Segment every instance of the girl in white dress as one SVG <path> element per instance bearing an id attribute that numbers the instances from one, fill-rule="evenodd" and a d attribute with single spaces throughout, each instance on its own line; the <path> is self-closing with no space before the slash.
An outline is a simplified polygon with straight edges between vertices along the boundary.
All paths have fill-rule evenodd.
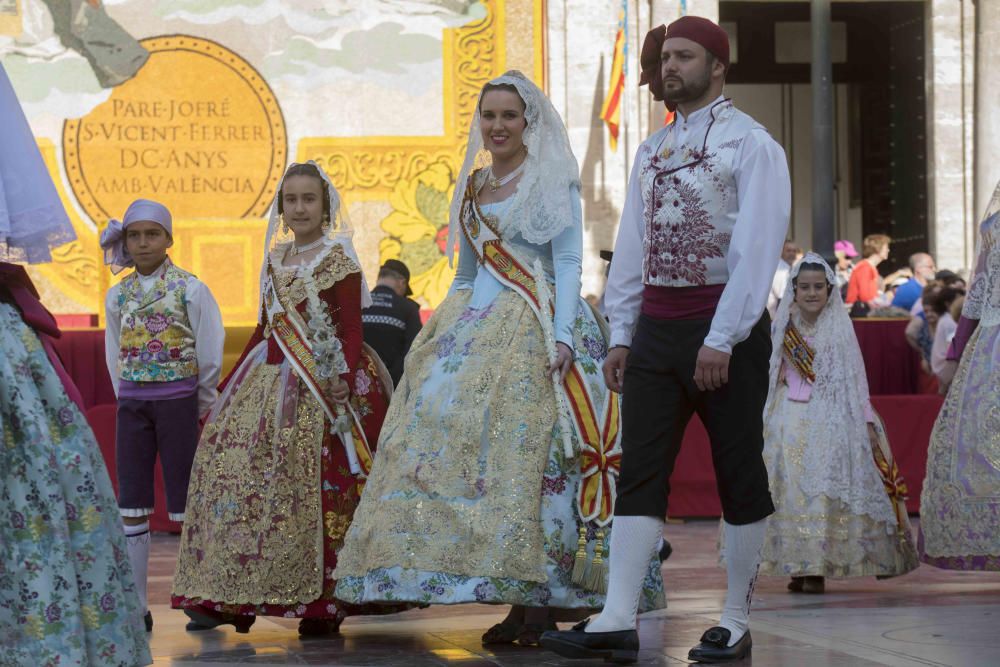
<path id="1" fill-rule="evenodd" d="M 793 267 L 773 328 L 769 394 L 765 409 L 765 458 L 776 512 L 769 520 L 760 573 L 793 577 L 788 589 L 795 592 L 822 593 L 825 577 L 895 576 L 912 570 L 918 565 L 904 502 L 905 492 L 887 442 L 881 421 L 871 406 L 864 365 L 851 322 L 841 300 L 835 274 L 821 257 L 810 252 Z"/>

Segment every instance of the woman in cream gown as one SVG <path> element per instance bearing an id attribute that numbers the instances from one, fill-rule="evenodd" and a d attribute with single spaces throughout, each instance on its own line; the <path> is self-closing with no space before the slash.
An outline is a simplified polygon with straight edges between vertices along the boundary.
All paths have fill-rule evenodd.
<path id="1" fill-rule="evenodd" d="M 571 613 L 555 610 L 591 610 L 603 606 L 604 571 L 618 457 L 618 397 L 607 392 L 599 369 L 608 349 L 604 323 L 580 297 L 582 230 L 578 172 L 561 119 L 543 93 L 519 72 L 510 72 L 484 86 L 471 127 L 469 147 L 452 202 L 449 249 L 460 239 L 458 270 L 451 291 L 414 342 L 387 417 L 367 488 L 339 559 L 337 597 L 353 603 L 407 601 L 430 604 L 490 603 L 515 605 L 506 619 L 483 635 L 484 643 L 536 644 L 540 633 Z M 665 606 L 658 563 L 651 561 L 640 611 Z"/>

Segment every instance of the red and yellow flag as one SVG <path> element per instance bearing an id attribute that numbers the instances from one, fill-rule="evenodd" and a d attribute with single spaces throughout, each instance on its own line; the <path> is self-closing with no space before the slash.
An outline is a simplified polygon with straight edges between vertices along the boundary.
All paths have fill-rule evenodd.
<path id="1" fill-rule="evenodd" d="M 603 102 L 600 117 L 607 125 L 610 136 L 609 141 L 612 151 L 616 151 L 620 129 L 621 106 L 625 83 L 625 50 L 626 46 L 625 13 L 623 9 L 620 15 L 618 29 L 616 33 L 608 92 Z"/>

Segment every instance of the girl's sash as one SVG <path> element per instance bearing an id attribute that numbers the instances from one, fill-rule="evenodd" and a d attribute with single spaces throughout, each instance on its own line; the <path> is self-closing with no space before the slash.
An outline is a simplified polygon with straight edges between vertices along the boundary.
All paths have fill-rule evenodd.
<path id="1" fill-rule="evenodd" d="M 800 375 L 811 383 L 815 382 L 816 378 L 813 366 L 815 352 L 792 322 L 788 321 L 783 339 L 783 353 L 788 362 L 796 368 Z"/>
<path id="2" fill-rule="evenodd" d="M 341 438 L 351 473 L 365 479 L 371 470 L 372 453 L 359 419 L 349 402 L 342 405 L 330 400 L 321 389 L 322 383 L 318 376 L 316 363 L 304 325 L 293 310 L 285 309 L 278 296 L 272 275 L 270 280 L 267 308 L 273 337 L 293 370 L 320 405 L 330 422 L 332 431 Z"/>
<path id="3" fill-rule="evenodd" d="M 587 386 L 585 372 L 579 362 L 574 362 L 562 383 L 554 381 L 558 412 L 562 417 L 567 415 L 579 442 L 581 480 L 577 500 L 577 508 L 583 521 L 592 521 L 602 527 L 608 525 L 613 517 L 616 492 L 616 479 L 620 471 L 621 457 L 620 402 L 617 394 L 609 392 L 603 406 L 598 406 Z M 459 221 L 463 234 L 476 254 L 479 262 L 502 284 L 521 296 L 532 309 L 546 335 L 550 357 L 555 358 L 555 340 L 551 335 L 554 299 L 538 262 L 531 270 L 504 244 L 493 217 L 483 215 L 476 200 L 477 179 L 474 175 L 468 182 Z M 572 458 L 574 454 L 564 427 L 564 434 L 567 458 Z"/>
<path id="4" fill-rule="evenodd" d="M 878 439 L 878 446 L 872 443 L 873 458 L 882 480 L 886 492 L 893 506 L 901 534 L 908 534 L 909 528 L 908 516 L 905 502 L 907 498 L 908 489 L 902 478 L 898 467 L 892 455 L 884 425 L 879 415 L 872 410 L 875 418 L 873 423 Z"/>

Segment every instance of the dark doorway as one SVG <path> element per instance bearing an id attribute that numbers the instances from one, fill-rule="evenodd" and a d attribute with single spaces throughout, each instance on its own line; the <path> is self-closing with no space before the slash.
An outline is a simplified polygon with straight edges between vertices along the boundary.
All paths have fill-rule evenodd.
<path id="1" fill-rule="evenodd" d="M 924 2 L 834 2 L 830 16 L 845 31 L 841 62 L 833 63 L 834 84 L 846 84 L 848 99 L 848 131 L 837 139 L 848 144 L 850 174 L 847 183 L 852 204 L 862 209 L 862 234 L 885 233 L 893 238 L 890 259 L 879 267 L 883 274 L 906 264 L 909 254 L 929 248 L 926 176 L 926 126 Z M 809 2 L 724 2 L 720 2 L 720 22 L 737 31 L 737 56 L 726 81 L 735 84 L 809 84 L 810 63 L 778 59 L 782 27 L 794 23 L 810 22 Z"/>

